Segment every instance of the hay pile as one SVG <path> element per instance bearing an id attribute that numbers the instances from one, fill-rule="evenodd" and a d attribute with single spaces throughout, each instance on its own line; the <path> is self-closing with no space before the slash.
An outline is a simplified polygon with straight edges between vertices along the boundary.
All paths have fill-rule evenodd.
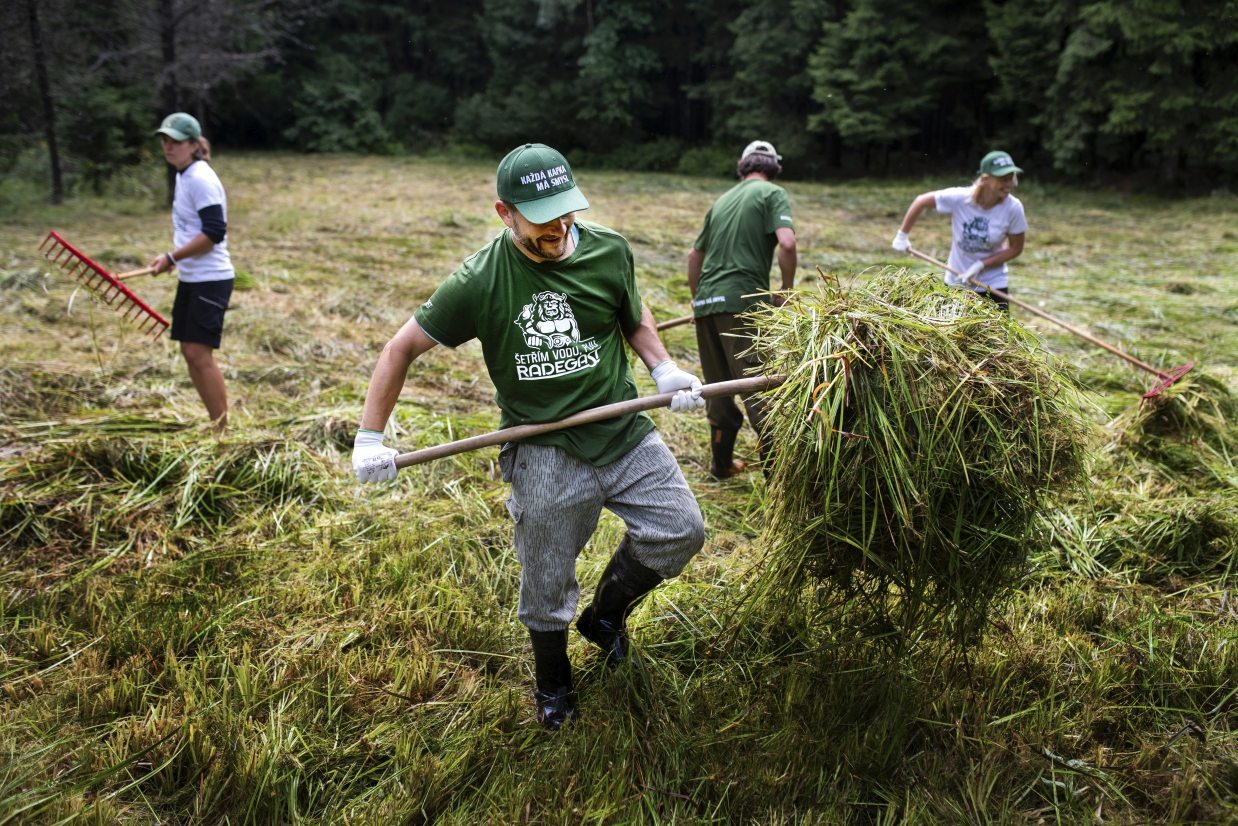
<path id="1" fill-rule="evenodd" d="M 974 638 L 995 598 L 1011 588 L 1023 571 L 1032 520 L 1051 492 L 1073 485 L 1081 476 L 1081 438 L 1086 426 L 1077 409 L 1068 379 L 1049 361 L 1030 332 L 986 301 L 942 286 L 935 277 L 889 272 L 849 289 L 829 285 L 785 309 L 757 313 L 758 343 L 770 373 L 788 373 L 788 381 L 771 394 L 770 428 L 775 458 L 768 492 L 766 541 L 770 551 L 756 604 L 788 607 L 799 600 L 806 584 L 817 584 L 818 599 L 863 617 L 871 632 L 901 641 L 937 618 L 961 641 Z"/>
<path id="2" fill-rule="evenodd" d="M 228 534 L 243 549 L 244 524 L 260 531 L 264 519 L 294 527 L 322 501 L 326 465 L 302 445 L 284 439 L 214 442 L 191 432 L 144 438 L 89 436 L 54 440 L 39 450 L 0 463 L 0 557 L 9 571 L 24 569 L 34 582 L 58 578 L 73 572 L 127 571 L 162 557 L 176 557 Z"/>
<path id="3" fill-rule="evenodd" d="M 1052 549 L 1068 569 L 1094 577 L 1119 576 L 1157 582 L 1173 576 L 1194 576 L 1216 573 L 1229 577 L 1238 569 L 1238 470 L 1233 462 L 1238 446 L 1238 402 L 1224 382 L 1198 369 L 1153 399 L 1129 407 L 1108 424 L 1108 441 L 1099 448 L 1086 500 L 1064 501 L 1044 518 Z"/>
<path id="4" fill-rule="evenodd" d="M 1114 447 L 1130 451 L 1133 455 L 1162 467 L 1169 472 L 1194 476 L 1210 476 L 1209 466 L 1219 464 L 1226 468 L 1221 475 L 1232 478 L 1231 457 L 1238 446 L 1238 402 L 1223 382 L 1201 370 L 1196 370 L 1157 396 L 1129 408 L 1111 422 L 1109 428 L 1114 437 Z"/>

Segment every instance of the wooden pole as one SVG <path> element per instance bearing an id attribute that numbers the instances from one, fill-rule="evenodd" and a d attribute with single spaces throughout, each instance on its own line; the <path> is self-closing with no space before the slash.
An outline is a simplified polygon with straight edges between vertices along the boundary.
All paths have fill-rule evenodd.
<path id="1" fill-rule="evenodd" d="M 665 321 L 656 325 L 656 330 L 661 331 L 685 324 L 693 321 L 694 316 L 690 315 Z"/>
<path id="2" fill-rule="evenodd" d="M 114 277 L 118 280 L 122 280 L 135 277 L 154 274 L 155 272 L 154 267 L 146 267 L 141 269 L 119 274 Z"/>
<path id="3" fill-rule="evenodd" d="M 1084 331 L 1062 320 L 1027 303 L 1014 298 L 1002 291 L 988 286 L 968 281 L 977 287 L 982 286 L 1000 299 L 1012 303 L 1029 312 L 1045 319 L 1067 330 L 1073 334 L 1093 344 L 1162 379 L 1168 378 L 1172 372 L 1160 370 L 1132 356 Z M 907 251 L 914 256 L 944 269 L 962 278 L 961 273 L 929 255 L 909 247 Z"/>
<path id="4" fill-rule="evenodd" d="M 403 468 L 466 452 L 620 416 L 668 406 L 676 393 L 672 392 L 629 400 L 582 411 L 559 421 L 540 424 L 521 425 L 400 455 L 396 459 L 396 467 Z M 785 375 L 754 377 L 705 385 L 701 395 L 704 399 L 761 392 L 781 385 L 787 379 Z"/>

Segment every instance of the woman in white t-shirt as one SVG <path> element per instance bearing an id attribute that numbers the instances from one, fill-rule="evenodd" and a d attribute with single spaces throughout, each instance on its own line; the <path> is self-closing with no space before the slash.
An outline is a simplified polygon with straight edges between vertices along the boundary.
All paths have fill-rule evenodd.
<path id="1" fill-rule="evenodd" d="M 191 378 L 217 432 L 226 430 L 228 409 L 225 382 L 212 352 L 220 346 L 224 319 L 234 284 L 234 272 L 226 242 L 226 196 L 219 178 L 208 163 L 209 147 L 204 150 L 199 122 L 189 114 L 177 113 L 166 117 L 158 130 L 166 160 L 178 170 L 173 207 L 174 249 L 155 257 L 149 264 L 157 274 L 178 268 L 178 285 L 172 313 L 170 338 L 179 342 Z"/>
<path id="2" fill-rule="evenodd" d="M 1022 170 L 1016 166 L 1008 153 L 994 150 L 981 160 L 979 176 L 971 187 L 955 187 L 922 194 L 913 201 L 892 244 L 895 250 L 905 253 L 910 246 L 909 234 L 923 212 L 930 207 L 952 216 L 953 239 L 948 262 L 950 267 L 964 275 L 963 279 L 949 272 L 945 278 L 945 284 L 964 286 L 979 293 L 992 295 L 983 287 L 987 286 L 1009 293 L 1007 262 L 1023 252 L 1027 225 L 1023 205 L 1011 192 Z M 992 296 L 1000 309 L 1008 311 L 1008 303 Z"/>

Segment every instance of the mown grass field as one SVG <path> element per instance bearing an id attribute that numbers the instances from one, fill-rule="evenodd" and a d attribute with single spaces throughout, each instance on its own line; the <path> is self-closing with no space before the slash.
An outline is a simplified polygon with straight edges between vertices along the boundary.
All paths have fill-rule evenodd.
<path id="1" fill-rule="evenodd" d="M 495 235 L 493 164 L 461 160 L 221 154 L 215 164 L 229 192 L 229 247 L 256 287 L 234 293 L 221 358 L 234 404 L 231 436 L 216 444 L 173 344 L 144 341 L 41 262 L 35 247 L 49 228 L 116 269 L 135 269 L 169 244 L 170 219 L 150 198 L 85 198 L 58 209 L 32 204 L 0 223 L 0 824 L 15 823 L 1047 823 L 1238 823 L 1238 609 L 1234 608 L 1238 502 L 1231 390 L 1238 378 L 1238 197 L 1171 201 L 1026 183 L 1017 190 L 1031 222 L 1026 254 L 1014 264 L 1012 291 L 1162 366 L 1197 359 L 1199 378 L 1153 412 L 1133 410 L 1145 381 L 1119 361 L 1030 318 L 1049 350 L 1075 366 L 1095 428 L 1090 495 L 1055 504 L 1030 547 L 1029 575 L 968 657 L 931 633 L 895 662 L 882 647 L 823 624 L 734 629 L 732 620 L 761 552 L 762 486 L 756 473 L 722 485 L 707 482 L 704 417 L 654 416 L 703 506 L 707 546 L 687 572 L 643 604 L 632 621 L 640 655 L 631 668 L 609 671 L 572 632 L 583 719 L 568 731 L 547 734 L 534 723 L 527 637 L 515 620 L 518 570 L 493 449 L 405 471 L 392 486 L 362 490 L 351 481 L 348 453 L 370 371 L 384 342 L 457 263 Z M 633 242 L 644 299 L 660 320 L 687 312 L 683 258 L 723 180 L 581 171 L 577 179 L 594 206 L 584 217 L 619 229 Z M 887 248 L 906 203 L 918 192 L 963 181 L 787 185 L 796 215 L 803 288 L 813 289 L 816 266 L 845 277 L 884 265 L 910 266 Z M 498 424 L 478 346 L 432 351 L 414 366 L 391 426 L 400 449 L 426 446 Z M 586 598 L 623 528 L 608 515 L 577 565 Z M 949 224 L 930 214 L 912 237 L 920 249 L 945 254 Z M 138 280 L 136 291 L 167 312 L 175 284 L 167 278 Z M 664 336 L 680 365 L 697 367 L 691 327 Z"/>

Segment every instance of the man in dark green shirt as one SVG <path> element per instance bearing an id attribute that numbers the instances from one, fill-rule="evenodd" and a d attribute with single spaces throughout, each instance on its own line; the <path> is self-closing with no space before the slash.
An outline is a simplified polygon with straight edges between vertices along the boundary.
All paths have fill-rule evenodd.
<path id="1" fill-rule="evenodd" d="M 527 144 L 511 152 L 498 166 L 496 210 L 508 229 L 463 263 L 429 298 L 384 349 L 371 381 L 352 458 L 360 482 L 394 479 L 396 451 L 383 445 L 383 433 L 413 360 L 439 343 L 450 348 L 478 338 L 501 412 L 501 427 L 555 421 L 587 409 L 637 397 L 636 385 L 623 348 L 625 340 L 644 361 L 661 393 L 674 392 L 673 412 L 703 407 L 700 381 L 671 362 L 636 286 L 632 250 L 622 235 L 575 217 L 588 206 L 563 155 L 542 144 Z M 623 519 L 628 530 L 602 575 L 591 603 L 576 622 L 578 630 L 617 663 L 627 657 L 626 615 L 658 582 L 677 575 L 704 543 L 701 513 L 675 461 L 643 412 L 584 425 L 504 445 L 499 458 L 504 480 L 513 485 L 507 508 L 514 521 L 515 545 L 522 569 L 518 617 L 529 629 L 534 651 L 538 720 L 553 729 L 577 715 L 566 636 L 580 599 L 574 561 L 594 531 L 603 506 Z"/>
<path id="2" fill-rule="evenodd" d="M 776 250 L 783 291 L 793 289 L 797 262 L 796 241 L 787 191 L 771 182 L 781 170 L 780 157 L 769 142 L 755 141 L 745 148 L 736 168 L 741 182 L 719 198 L 708 213 L 702 230 L 688 256 L 688 280 L 692 295 L 698 348 L 706 383 L 735 380 L 762 368 L 756 357 L 740 355 L 750 347 L 752 331 L 736 316 L 762 302 L 784 303 L 783 297 L 769 294 L 771 259 Z M 744 467 L 733 459 L 734 444 L 744 419 L 732 397 L 719 397 L 708 401 L 708 417 L 711 427 L 712 476 L 723 480 Z M 764 436 L 764 401 L 757 395 L 741 397 L 761 447 L 762 461 L 768 450 Z"/>

